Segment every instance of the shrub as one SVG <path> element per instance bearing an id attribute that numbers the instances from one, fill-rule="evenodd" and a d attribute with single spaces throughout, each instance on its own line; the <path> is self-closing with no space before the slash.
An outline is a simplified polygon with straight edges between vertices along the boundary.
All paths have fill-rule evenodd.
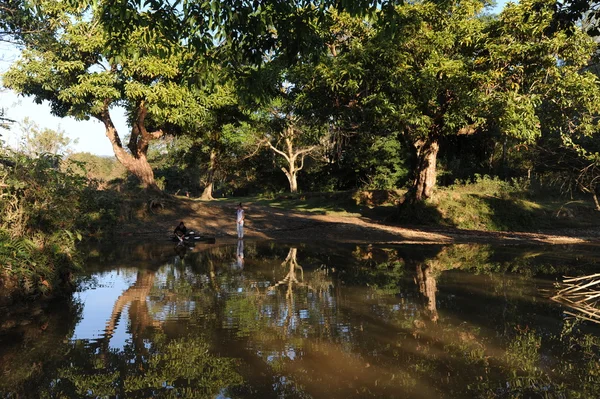
<path id="1" fill-rule="evenodd" d="M 6 154 L 2 158 L 9 161 L 0 164 L 0 265 L 0 288 L 10 289 L 12 294 L 29 296 L 56 295 L 69 288 L 72 272 L 79 269 L 80 265 L 75 243 L 85 234 L 97 231 L 115 224 L 118 217 L 118 200 L 113 193 L 98 191 L 95 183 L 67 168 L 61 171 L 61 157 L 50 155 L 44 155 L 38 158 L 30 158 L 20 154 Z"/>
<path id="2" fill-rule="evenodd" d="M 533 227 L 533 220 L 539 213 L 535 203 L 528 201 L 529 191 L 527 182 L 518 180 L 505 181 L 487 176 L 476 175 L 471 182 L 457 182 L 451 186 L 439 189 L 430 201 L 438 210 L 442 218 L 447 224 L 466 229 L 493 230 L 526 230 Z"/>

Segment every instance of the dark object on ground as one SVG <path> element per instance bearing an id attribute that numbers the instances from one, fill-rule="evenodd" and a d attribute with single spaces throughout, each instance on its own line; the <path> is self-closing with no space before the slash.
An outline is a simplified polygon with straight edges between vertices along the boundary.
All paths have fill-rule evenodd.
<path id="1" fill-rule="evenodd" d="M 188 245 L 196 242 L 200 242 L 212 244 L 216 242 L 216 237 L 210 237 L 198 234 L 193 231 L 188 231 L 183 237 L 184 241 L 183 242 Z M 178 237 L 174 235 L 170 236 L 170 240 L 176 242 L 180 241 Z"/>

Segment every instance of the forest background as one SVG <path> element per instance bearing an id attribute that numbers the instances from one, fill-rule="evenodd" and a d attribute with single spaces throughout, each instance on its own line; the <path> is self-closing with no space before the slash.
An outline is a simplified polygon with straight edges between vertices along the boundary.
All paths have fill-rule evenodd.
<path id="1" fill-rule="evenodd" d="M 498 15 L 489 15 L 484 1 L 421 1 L 402 4 L 384 1 L 231 1 L 1 0 L 0 7 L 1 39 L 19 43 L 23 54 L 3 76 L 4 87 L 49 105 L 56 116 L 99 120 L 114 151 L 114 159 L 69 153 L 69 139 L 61 131 L 37 127 L 34 114 L 21 124 L 25 139 L 18 152 L 3 144 L 0 171 L 0 262 L 3 266 L 1 286 L 7 290 L 33 296 L 68 290 L 72 273 L 81 264 L 76 242 L 86 237 L 109 237 L 114 227 L 137 218 L 145 218 L 179 199 L 251 198 L 325 212 L 333 208 L 360 215 L 361 211 L 386 222 L 436 225 L 485 230 L 531 230 L 596 226 L 600 209 L 600 141 L 598 133 L 600 108 L 596 14 L 592 3 L 531 0 L 509 5 Z M 117 130 L 112 113 L 118 108 L 126 110 L 128 131 Z M 10 114 L 3 114 L 3 123 L 11 124 Z"/>

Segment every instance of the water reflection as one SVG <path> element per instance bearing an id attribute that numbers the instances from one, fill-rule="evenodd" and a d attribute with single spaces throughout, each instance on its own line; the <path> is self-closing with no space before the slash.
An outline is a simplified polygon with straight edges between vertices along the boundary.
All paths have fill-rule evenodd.
<path id="1" fill-rule="evenodd" d="M 563 308 L 540 291 L 552 292 L 555 277 L 570 272 L 584 273 L 597 264 L 594 255 L 562 249 L 548 251 L 468 245 L 415 247 L 336 246 L 239 242 L 231 247 L 203 247 L 174 253 L 171 245 L 93 252 L 88 265 L 91 274 L 82 277 L 82 291 L 69 305 L 37 311 L 39 318 L 11 315 L 0 325 L 0 396 L 55 397 L 331 397 L 489 398 L 494 397 L 600 397 L 599 329 L 595 324 L 564 319 Z"/>
<path id="2" fill-rule="evenodd" d="M 438 318 L 436 299 L 437 284 L 433 269 L 430 265 L 424 264 L 416 265 L 416 278 L 419 288 L 420 293 L 423 294 L 427 301 L 426 307 L 428 311 L 430 319 L 434 322 L 437 322 Z"/>
<path id="3" fill-rule="evenodd" d="M 242 269 L 244 264 L 244 241 L 241 239 L 239 239 L 237 244 L 236 255 L 236 267 L 240 269 Z"/>

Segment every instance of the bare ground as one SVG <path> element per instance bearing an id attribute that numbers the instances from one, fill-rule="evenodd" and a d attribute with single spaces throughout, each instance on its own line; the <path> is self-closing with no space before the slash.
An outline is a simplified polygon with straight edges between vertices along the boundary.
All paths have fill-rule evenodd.
<path id="1" fill-rule="evenodd" d="M 324 215 L 280 209 L 252 203 L 246 203 L 245 239 L 296 241 L 319 241 L 324 240 L 351 243 L 408 244 L 488 243 L 505 244 L 547 244 L 600 245 L 600 228 L 563 230 L 550 232 L 497 232 L 466 230 L 443 227 L 415 227 L 395 225 L 364 217 L 329 215 Z M 189 228 L 204 235 L 216 237 L 220 242 L 234 241 L 236 237 L 235 222 L 235 203 L 218 201 L 208 202 L 182 198 L 164 200 L 144 215 L 125 225 L 118 234 L 122 237 L 145 235 L 159 239 L 168 238 L 179 221 L 183 220 Z"/>

